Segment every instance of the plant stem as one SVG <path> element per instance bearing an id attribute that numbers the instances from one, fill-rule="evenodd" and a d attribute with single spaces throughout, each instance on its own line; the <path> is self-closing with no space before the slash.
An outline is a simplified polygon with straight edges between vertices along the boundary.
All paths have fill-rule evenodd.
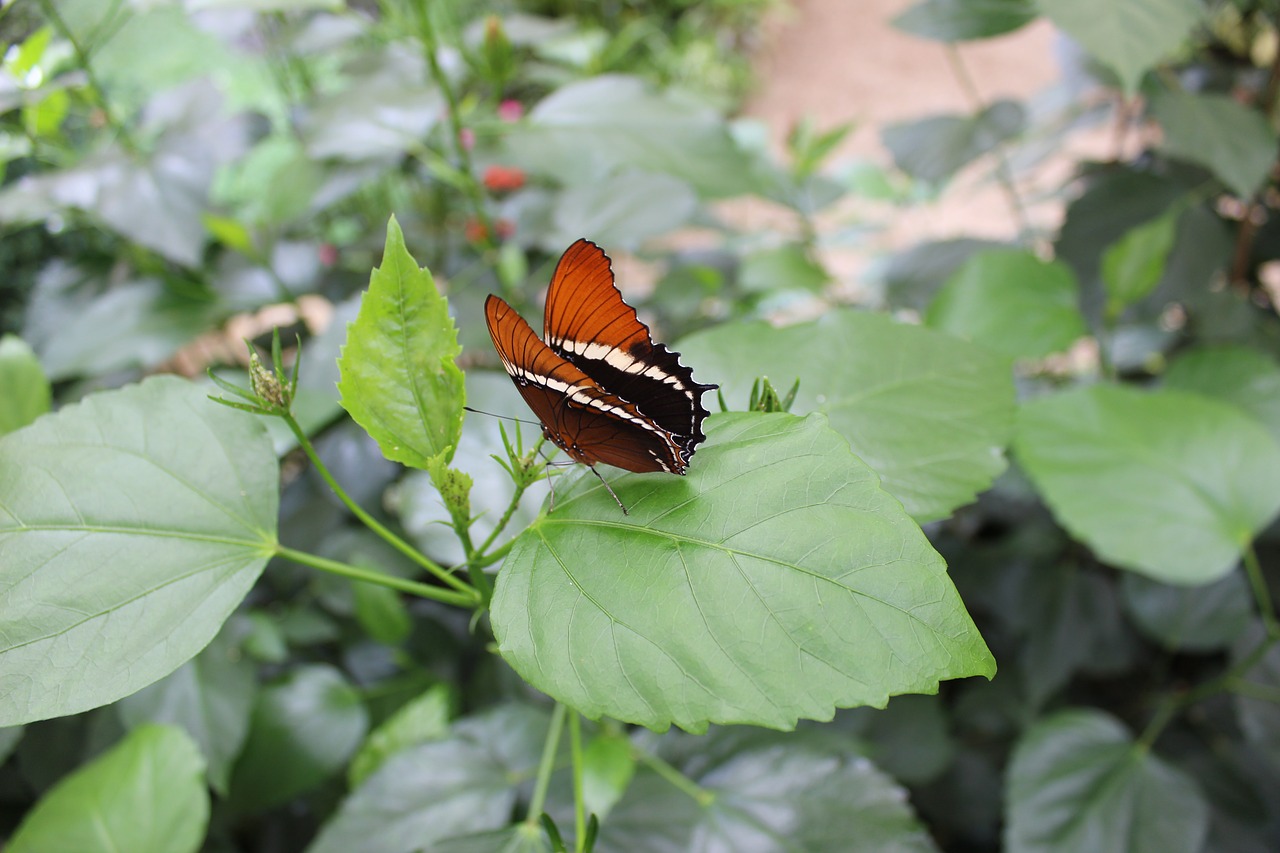
<path id="1" fill-rule="evenodd" d="M 555 758 L 568 709 L 564 704 L 557 703 L 552 714 L 540 761 L 525 823 L 537 827 L 540 816 L 543 812 L 550 778 L 554 768 Z"/>
<path id="2" fill-rule="evenodd" d="M 1278 622 L 1273 600 L 1251 542 L 1243 552 L 1243 563 L 1268 637 L 1272 640 L 1280 639 L 1280 622 Z"/>
<path id="3" fill-rule="evenodd" d="M 996 162 L 995 176 L 1009 204 L 1011 213 L 1018 227 L 1020 238 L 1029 240 L 1031 236 L 1031 227 L 1026 211 L 1014 182 L 1013 175 L 1006 153 L 1005 143 L 1001 142 L 991 152 Z M 947 44 L 946 53 L 950 64 L 961 87 L 974 110 L 979 112 L 985 108 L 986 104 L 966 66 L 958 49 L 954 44 Z"/>
<path id="4" fill-rule="evenodd" d="M 655 755 L 644 750 L 634 749 L 633 753 L 635 760 L 647 766 L 669 783 L 692 798 L 702 807 L 709 806 L 715 799 L 714 792 L 701 787 L 667 762 Z"/>
<path id="5" fill-rule="evenodd" d="M 472 606 L 480 601 L 479 595 L 472 587 L 432 561 L 384 526 L 351 499 L 333 477 L 316 453 L 307 436 L 291 413 L 286 413 L 282 416 L 317 471 L 335 494 L 357 518 L 397 550 L 440 580 L 467 596 L 467 606 Z"/>
<path id="6" fill-rule="evenodd" d="M 584 850 L 587 816 L 585 810 L 583 790 L 583 769 L 580 714 L 573 710 L 569 715 L 570 742 L 572 761 L 572 779 L 575 821 L 575 853 L 580 853 Z"/>
<path id="7" fill-rule="evenodd" d="M 437 54 L 439 46 L 428 4 L 409 1 L 416 13 L 423 43 L 425 56 L 432 78 L 445 97 L 453 147 L 465 179 L 466 193 L 484 230 L 484 243 L 491 248 L 497 245 L 497 236 L 494 224 L 486 208 L 484 191 L 476 179 L 470 152 L 463 140 L 463 132 L 457 95 L 439 63 Z"/>
<path id="8" fill-rule="evenodd" d="M 376 584 L 410 594 L 461 607 L 469 608 L 477 604 L 474 596 L 361 568 L 282 546 L 276 546 L 277 555 L 327 572 L 354 580 Z"/>
<path id="9" fill-rule="evenodd" d="M 141 150 L 125 127 L 114 114 L 106 98 L 105 88 L 94 70 L 87 51 L 64 21 L 52 0 L 41 0 L 41 5 L 47 17 L 60 36 L 67 40 L 77 58 L 77 62 L 87 78 L 93 99 L 101 110 L 107 124 L 117 136 L 122 147 L 131 155 L 138 155 Z"/>

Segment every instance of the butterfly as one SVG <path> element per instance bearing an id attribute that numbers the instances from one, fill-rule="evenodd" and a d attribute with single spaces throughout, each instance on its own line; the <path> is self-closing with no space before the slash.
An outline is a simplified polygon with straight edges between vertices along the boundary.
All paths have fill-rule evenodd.
<path id="1" fill-rule="evenodd" d="M 504 299 L 490 294 L 485 305 L 488 330 L 507 373 L 542 425 L 544 435 L 574 460 L 590 467 L 603 463 L 637 473 L 662 472 L 684 475 L 697 446 L 705 440 L 701 424 L 709 413 L 701 404 L 701 394 L 719 386 L 696 383 L 691 368 L 680 364 L 679 354 L 652 340 L 650 333 L 617 289 L 609 257 L 596 244 L 581 238 L 567 249 L 558 262 L 546 298 L 543 339 Z M 624 513 L 628 511 L 602 478 Z"/>

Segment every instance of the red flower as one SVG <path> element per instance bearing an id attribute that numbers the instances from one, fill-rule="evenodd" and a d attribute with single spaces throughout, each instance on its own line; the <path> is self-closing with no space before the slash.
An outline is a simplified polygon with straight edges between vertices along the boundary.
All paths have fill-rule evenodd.
<path id="1" fill-rule="evenodd" d="M 492 192 L 505 192 L 517 190 L 524 186 L 526 179 L 525 173 L 520 168 L 498 165 L 491 165 L 485 171 L 483 178 L 483 185 Z"/>
<path id="2" fill-rule="evenodd" d="M 332 243 L 325 242 L 318 245 L 318 258 L 322 265 L 326 267 L 332 267 L 337 263 L 339 256 L 338 248 Z"/>
<path id="3" fill-rule="evenodd" d="M 486 241 L 487 233 L 485 224 L 479 220 L 473 218 L 466 221 L 464 233 L 467 240 L 472 243 L 481 243 Z M 514 233 L 515 224 L 508 219 L 499 219 L 494 222 L 494 229 L 498 240 L 506 239 Z"/>
<path id="4" fill-rule="evenodd" d="M 524 108 L 520 101 L 512 99 L 506 99 L 501 101 L 497 108 L 497 115 L 499 119 L 505 122 L 512 123 L 519 121 L 523 116 Z"/>

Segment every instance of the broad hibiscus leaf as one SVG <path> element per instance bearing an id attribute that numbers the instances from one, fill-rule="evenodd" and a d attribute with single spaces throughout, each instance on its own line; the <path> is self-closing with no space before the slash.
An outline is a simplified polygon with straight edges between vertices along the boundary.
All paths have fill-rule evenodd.
<path id="1" fill-rule="evenodd" d="M 812 323 L 778 329 L 764 323 L 730 323 L 682 340 L 678 346 L 699 381 L 718 383 L 729 405 L 745 406 L 752 381 L 766 374 L 777 388 L 786 389 L 799 377 L 801 388 L 792 412 L 818 411 L 828 414 L 831 426 L 847 439 L 854 452 L 880 475 L 883 488 L 903 503 L 908 513 L 919 522 L 942 518 L 969 502 L 1005 468 L 1003 449 L 1013 432 L 1014 388 L 1007 358 L 929 329 L 900 324 L 883 315 L 841 310 Z"/>
<path id="2" fill-rule="evenodd" d="M 967 339 L 1013 358 L 1036 358 L 1065 350 L 1087 331 L 1078 306 L 1078 286 L 1073 272 L 1061 262 L 1044 262 L 1026 250 L 1002 249 L 979 252 L 968 259 L 935 297 L 926 315 L 927 325 Z"/>
<path id="3" fill-rule="evenodd" d="M 1032 0 L 922 0 L 893 19 L 892 24 L 897 28 L 916 36 L 947 42 L 953 42 L 993 37 L 1016 30 L 1036 18 L 1036 12 Z"/>
<path id="4" fill-rule="evenodd" d="M 1063 526 L 1106 561 L 1171 583 L 1198 584 L 1217 580 L 1233 568 L 1243 547 L 1280 512 L 1280 448 L 1260 424 L 1234 407 L 1194 394 L 1169 390 L 1150 392 L 1105 385 L 1075 390 L 1032 401 L 1020 411 L 1015 446 L 1017 458 Z"/>
<path id="5" fill-rule="evenodd" d="M 1201 791 L 1191 779 L 1134 742 L 1116 719 L 1097 711 L 1074 710 L 1061 712 L 1037 723 L 1024 736 L 1014 754 L 1009 773 L 1005 849 L 1012 853 L 1095 853 L 1102 850 L 1124 850 L 1130 853 L 1194 853 L 1201 850 L 1208 832 L 1209 810 Z"/>
<path id="6" fill-rule="evenodd" d="M 255 581 L 275 548 L 279 467 L 266 432 L 257 418 L 212 403 L 196 385 L 170 377 L 158 377 L 120 390 L 93 395 L 0 439 L 0 624 L 6 625 L 0 645 L 0 726 L 84 711 L 126 696 L 172 672 L 206 646 Z"/>
<path id="7" fill-rule="evenodd" d="M 604 715 L 658 729 L 675 725 L 700 732 L 710 723 L 745 723 L 788 729 L 800 718 L 830 719 L 838 706 L 883 705 L 897 692 L 935 692 L 941 679 L 994 674 L 994 661 L 961 603 L 940 558 L 919 529 L 821 416 L 731 414 L 707 421 L 708 444 L 698 451 L 689 476 L 633 475 L 609 477 L 631 515 L 623 516 L 593 477 L 558 488 L 555 508 L 522 534 L 505 560 L 492 604 L 492 622 L 502 656 L 532 685 L 592 718 Z"/>
<path id="8" fill-rule="evenodd" d="M 1273 161 L 1277 140 L 1276 133 L 1262 112 L 1250 108 L 1228 96 L 1175 92 L 1161 89 L 1153 100 L 1152 109 L 1164 132 L 1163 150 L 1168 154 L 1207 167 L 1234 192 L 1244 198 L 1252 196 L 1266 179 Z"/>
<path id="9" fill-rule="evenodd" d="M 1134 93 L 1143 74 L 1179 46 L 1204 15 L 1204 6 L 1196 0 L 1036 0 L 1039 10 L 1103 64 L 1113 70 L 1125 92 Z"/>
<path id="10" fill-rule="evenodd" d="M 453 361 L 461 350 L 446 299 L 437 290 L 429 270 L 420 268 L 406 249 L 401 230 L 393 216 L 389 223 L 382 265 L 374 270 L 355 322 L 349 326 L 347 342 L 339 359 L 341 404 L 378 443 L 387 458 L 415 468 L 425 468 L 432 457 L 451 459 L 459 441 L 465 395 L 462 372 Z"/>
<path id="11" fill-rule="evenodd" d="M 978 113 L 971 115 L 938 115 L 887 126 L 882 133 L 882 140 L 891 153 L 897 166 L 911 176 L 935 184 L 944 182 L 969 163 L 1022 132 L 1026 123 L 1025 111 L 1019 103 L 999 99 Z"/>
<path id="12" fill-rule="evenodd" d="M 204 762 L 197 747 L 183 731 L 171 726 L 147 725 L 136 729 L 109 751 L 62 780 L 41 799 L 24 820 L 5 848 L 8 853 L 49 853 L 54 850 L 81 853 L 195 853 L 202 845 L 209 813 L 209 798 L 204 781 Z"/>
<path id="13" fill-rule="evenodd" d="M 503 706 L 457 723 L 446 738 L 405 749 L 389 758 L 344 801 L 306 853 L 346 853 L 355 849 L 367 853 L 407 853 L 427 849 L 448 838 L 496 831 L 509 823 L 519 784 L 534 774 L 549 723 L 546 713 L 528 706 Z M 518 846 L 471 847 L 459 841 L 458 850 L 505 850 L 540 849 Z"/>
<path id="14" fill-rule="evenodd" d="M 646 768 L 639 772 L 625 795 L 601 826 L 598 853 L 639 853 L 749 851 L 768 853 L 795 851 L 857 850 L 926 853 L 937 849 L 907 804 L 905 791 L 864 756 L 856 752 L 848 739 L 805 733 L 785 735 L 736 729 L 716 731 L 700 747 L 697 759 L 684 763 L 684 772 L 712 797 L 701 803 Z"/>

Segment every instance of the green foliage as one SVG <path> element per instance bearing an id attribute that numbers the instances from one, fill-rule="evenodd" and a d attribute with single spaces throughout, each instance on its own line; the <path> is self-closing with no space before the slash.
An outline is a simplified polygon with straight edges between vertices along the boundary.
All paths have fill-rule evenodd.
<path id="1" fill-rule="evenodd" d="M 109 853 L 123 849 L 140 853 L 193 853 L 201 848 L 210 806 L 203 780 L 204 763 L 196 744 L 176 728 L 150 725 L 138 728 L 107 753 L 61 781 L 37 803 L 5 847 L 17 853 Z"/>
<path id="2" fill-rule="evenodd" d="M 914 117 L 881 131 L 894 164 L 842 161 L 851 126 L 807 117 L 784 129 L 731 119 L 746 52 L 769 0 L 345 4 L 324 0 L 147 5 L 60 0 L 4 8 L 0 85 L 0 325 L 0 431 L 0 845 L 12 850 L 608 851 L 955 850 L 1265 850 L 1280 824 L 1280 622 L 1275 611 L 1280 473 L 1275 106 L 1268 68 L 1280 33 L 1271 8 L 1253 0 L 920 0 L 896 19 L 899 29 L 947 45 L 1009 33 L 1043 15 L 1075 41 L 1061 87 L 1027 103 L 973 96 L 968 113 Z M 606 246 L 628 299 L 703 382 L 720 385 L 720 408 L 685 477 L 599 470 L 631 510 L 624 516 L 591 472 L 564 469 L 530 415 L 491 351 L 480 305 L 494 291 L 533 317 L 559 251 L 583 235 Z M 885 224 L 949 191 L 959 175 L 996 182 L 1020 221 L 1002 240 L 959 235 L 878 258 L 855 279 L 829 262 L 831 249 L 882 250 Z M 1102 118 L 1118 131 L 1111 161 L 1081 164 L 1060 188 L 1022 169 L 1064 148 L 1064 133 Z M 1061 228 L 1047 231 L 1021 211 L 1042 198 L 1069 198 Z M 783 215 L 727 216 L 722 200 L 752 194 Z M 211 388 L 153 372 L 209 375 Z"/>
<path id="3" fill-rule="evenodd" d="M 994 674 L 994 663 L 951 587 L 940 559 L 867 469 L 820 417 L 737 415 L 718 416 L 706 425 L 710 446 L 699 452 L 699 465 L 683 481 L 639 475 L 615 478 L 612 486 L 631 513 L 623 520 L 596 479 L 583 477 L 558 496 L 557 511 L 529 527 L 507 557 L 493 598 L 493 627 L 503 657 L 532 685 L 592 718 L 602 715 L 662 730 L 674 723 L 689 731 L 704 731 L 709 723 L 747 723 L 790 729 L 799 717 L 828 719 L 836 707 L 884 703 L 893 692 L 934 692 L 940 679 Z M 538 619 L 546 611 L 570 614 L 554 627 Z M 841 654 L 857 647 L 856 658 Z"/>

